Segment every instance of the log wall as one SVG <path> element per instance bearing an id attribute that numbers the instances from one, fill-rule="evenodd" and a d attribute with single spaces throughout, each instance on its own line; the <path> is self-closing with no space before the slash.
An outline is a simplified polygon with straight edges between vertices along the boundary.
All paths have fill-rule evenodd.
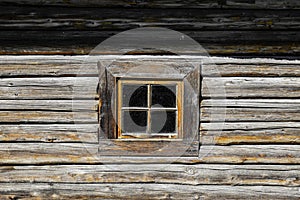
<path id="1" fill-rule="evenodd" d="M 295 0 L 273 1 L 252 0 L 184 1 L 155 0 L 147 1 L 95 1 L 17 0 L 1 0 L 0 5 L 0 193 L 0 199 L 185 199 L 300 199 L 300 85 L 299 54 L 300 2 Z M 86 54 L 100 42 L 113 35 L 128 29 L 149 26 L 165 27 L 180 31 L 195 39 L 215 58 L 203 61 L 201 67 L 201 105 L 199 109 L 200 119 L 200 138 L 199 157 L 189 152 L 180 157 L 170 155 L 162 156 L 121 156 L 116 155 L 95 157 L 99 150 L 98 123 L 99 97 L 96 91 L 77 94 L 74 90 L 82 90 L 89 84 L 98 83 L 98 75 L 91 64 L 86 61 Z M 224 85 L 226 96 L 209 88 L 219 84 Z M 191 56 L 187 58 L 200 63 L 200 58 Z M 141 55 L 126 58 L 142 59 Z M 109 152 L 109 144 L 103 144 Z M 167 59 L 173 59 L 170 55 Z"/>

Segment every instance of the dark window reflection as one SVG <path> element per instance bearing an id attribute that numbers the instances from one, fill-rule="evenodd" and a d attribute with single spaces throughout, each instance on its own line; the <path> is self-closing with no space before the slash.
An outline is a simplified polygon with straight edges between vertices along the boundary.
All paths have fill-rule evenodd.
<path id="1" fill-rule="evenodd" d="M 142 133 L 146 133 L 147 127 L 147 112 L 145 111 L 123 111 L 123 126 L 122 128 L 123 132 L 128 133 L 135 133 L 139 132 Z"/>
<path id="2" fill-rule="evenodd" d="M 152 111 L 151 114 L 151 132 L 154 133 L 175 133 L 176 131 L 176 111 Z"/>
<path id="3" fill-rule="evenodd" d="M 151 105 L 154 107 L 170 107 L 175 108 L 176 106 L 176 87 L 175 85 L 169 86 L 156 85 L 152 85 L 152 101 Z"/>
<path id="4" fill-rule="evenodd" d="M 123 107 L 147 107 L 147 94 L 148 88 L 147 90 L 147 85 L 123 85 Z"/>

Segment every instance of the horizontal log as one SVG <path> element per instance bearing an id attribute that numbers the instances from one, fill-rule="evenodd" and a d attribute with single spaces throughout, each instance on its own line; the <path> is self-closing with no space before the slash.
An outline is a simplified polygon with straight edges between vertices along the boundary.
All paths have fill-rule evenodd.
<path id="1" fill-rule="evenodd" d="M 85 111 L 97 111 L 98 109 L 98 101 L 96 100 L 13 100 L 9 99 L 11 100 L 0 100 L 0 112 L 3 111 L 16 110 L 21 111 L 19 110 L 34 111 L 71 111 L 75 112 L 80 111 L 80 112 Z"/>
<path id="2" fill-rule="evenodd" d="M 18 56 L 10 55 L 0 56 L 0 64 L 4 66 L 9 65 L 25 65 L 33 71 L 35 70 L 30 68 L 36 65 L 41 65 L 45 67 L 41 67 L 39 71 L 35 69 L 37 75 L 40 71 L 47 70 L 43 68 L 51 67 L 51 65 L 55 66 L 62 65 L 63 67 L 58 71 L 62 73 L 57 75 L 70 75 L 74 74 L 73 72 L 69 74 L 66 72 L 62 72 L 62 70 L 70 71 L 73 69 L 73 65 L 79 65 L 83 64 L 84 69 L 92 64 L 96 64 L 99 60 L 103 60 L 104 62 L 118 60 L 116 61 L 129 62 L 133 60 L 141 62 L 144 61 L 151 61 L 155 58 L 155 61 L 167 62 L 172 61 L 185 62 L 202 63 L 203 66 L 208 67 L 213 67 L 209 64 L 226 65 L 230 65 L 230 64 L 238 66 L 241 65 L 272 65 L 270 66 L 279 65 L 279 66 L 286 65 L 300 65 L 300 60 L 283 59 L 261 58 L 241 58 L 223 57 L 203 56 L 199 56 L 179 55 L 181 56 L 173 55 L 158 56 L 152 55 L 99 55 L 99 57 L 90 55 L 67 56 L 57 55 L 29 55 L 25 56 L 19 55 Z M 30 75 L 23 71 L 22 74 L 17 75 Z M 23 68 L 16 68 L 21 71 Z"/>
<path id="3" fill-rule="evenodd" d="M 286 9 L 284 8 L 296 9 L 300 8 L 300 3 L 296 0 L 276 0 L 270 1 L 258 0 L 254 1 L 240 0 L 227 0 L 223 1 L 213 0 L 206 0 L 196 1 L 192 0 L 180 1 L 163 0 L 141 1 L 132 1 L 114 0 L 113 2 L 108 0 L 95 1 L 83 0 L 79 1 L 73 0 L 68 1 L 52 0 L 38 0 L 40 1 L 22 0 L 13 1 L 9 0 L 2 0 L 0 5 L 21 5 L 50 6 L 77 7 L 123 7 L 127 8 L 131 7 L 152 8 L 240 8 L 263 9 Z"/>
<path id="4" fill-rule="evenodd" d="M 78 46 L 86 44 L 91 45 L 97 45 L 105 39 L 106 39 L 121 32 L 116 30 L 98 31 L 65 31 L 61 30 L 49 31 L 41 31 L 27 30 L 19 31 L 4 30 L 0 33 L 2 45 L 4 48 L 6 44 L 10 44 L 37 45 L 50 45 L 48 44 L 57 45 L 76 45 Z M 226 31 L 222 30 L 218 31 L 185 30 L 180 32 L 182 32 L 195 40 L 201 44 L 212 44 L 221 43 L 224 45 L 238 45 L 235 43 L 254 45 L 262 45 L 286 43 L 300 43 L 300 36 L 298 35 L 298 31 L 289 30 L 283 31 L 279 30 L 267 31 L 253 31 L 246 30 Z M 136 32 L 126 32 L 122 34 L 128 40 L 142 40 L 147 32 L 138 29 Z M 166 35 L 160 35 L 165 42 L 170 45 L 174 43 L 174 37 L 170 37 L 167 33 Z M 152 34 L 162 34 L 161 30 L 159 29 L 151 31 Z M 127 41 L 127 47 L 132 48 L 130 41 Z M 188 50 L 188 47 L 182 46 Z M 155 42 L 162 42 L 160 41 L 152 41 Z"/>
<path id="5" fill-rule="evenodd" d="M 0 65 L 1 69 L 1 73 L 0 75 L 4 77 L 19 76 L 25 76 L 23 75 L 30 76 L 49 76 L 53 77 L 64 76 L 64 77 L 69 76 L 95 76 L 97 73 L 95 66 L 88 63 L 83 63 L 85 62 L 75 64 L 71 64 L 66 62 L 62 63 L 49 63 L 26 63 L 26 62 L 18 64 L 13 64 L 5 63 L 2 61 Z M 71 61 L 72 57 L 71 59 L 70 57 L 70 63 Z"/>
<path id="6" fill-rule="evenodd" d="M 0 111 L 0 123 L 97 123 L 98 121 L 98 116 L 97 112 L 79 112 L 75 113 L 71 112 L 63 112 L 43 111 Z"/>
<path id="7" fill-rule="evenodd" d="M 156 183 L 147 184 L 71 184 L 25 183 L 10 184 L 8 183 L 1 183 L 0 188 L 1 198 L 4 199 L 132 199 L 136 200 L 141 199 L 164 199 L 168 198 L 175 199 L 251 199 L 288 199 L 295 200 L 300 198 L 299 189 L 295 187 L 259 186 L 218 186 L 206 185 L 196 186 L 167 184 L 154 184 Z"/>
<path id="8" fill-rule="evenodd" d="M 228 145 L 237 144 L 300 144 L 300 127 L 298 122 L 232 122 L 228 123 L 201 123 L 200 128 L 201 139 L 201 143 L 206 144 Z"/>
<path id="9" fill-rule="evenodd" d="M 261 44 L 246 44 L 237 42 L 234 44 L 223 44 L 217 43 L 211 44 L 205 43 L 201 43 L 202 47 L 211 55 L 220 56 L 245 56 L 250 55 L 251 57 L 256 56 L 293 58 L 294 57 L 298 58 L 300 49 L 298 43 L 289 43 L 287 42 L 283 43 Z M 64 45 L 56 45 L 49 42 L 45 42 L 39 45 L 35 44 L 22 44 L 19 41 L 15 42 L 7 42 L 7 44 L 3 44 L 6 42 L 0 42 L 4 45 L 0 49 L 0 55 L 86 55 L 90 53 L 96 46 L 105 39 L 100 40 L 94 40 L 94 44 L 89 44 L 83 43 L 79 45 L 75 44 L 71 42 L 63 41 Z M 188 54 L 196 54 L 200 52 L 188 52 L 182 51 L 179 53 Z M 135 54 L 139 55 L 145 53 L 143 52 L 136 51 Z M 102 54 L 111 54 L 112 52 L 103 51 Z M 154 54 L 161 55 L 161 52 L 151 52 Z"/>
<path id="10" fill-rule="evenodd" d="M 262 76 L 267 77 L 278 77 L 276 76 L 285 77 L 299 77 L 300 75 L 300 70 L 298 65 L 294 65 L 274 64 L 245 64 L 242 63 L 238 64 L 208 65 L 202 65 L 202 76 L 213 76 L 232 77 L 230 76 L 236 77 L 240 76 L 242 77 L 246 77 L 253 76 L 258 77 Z"/>
<path id="11" fill-rule="evenodd" d="M 299 52 L 299 45 L 300 39 L 297 31 L 182 31 L 182 32 L 195 40 L 205 48 L 208 53 L 215 55 L 220 54 L 224 55 L 229 54 L 245 54 L 274 55 L 278 55 L 282 54 L 286 55 L 290 54 L 297 55 Z M 118 31 L 64 31 L 1 31 L 0 33 L 1 43 L 0 54 L 49 54 L 54 55 L 61 54 L 66 55 L 83 54 L 87 54 L 96 46 L 106 39 L 120 32 Z M 199 51 L 195 52 L 191 51 L 190 47 L 183 48 L 182 45 L 179 49 L 174 46 L 174 50 L 184 54 L 199 54 Z M 126 53 L 130 51 L 136 51 L 136 47 L 125 47 L 123 48 L 119 48 L 118 52 Z M 100 52 L 104 54 L 112 54 L 117 53 L 110 49 L 104 48 Z M 171 38 L 167 36 L 163 40 L 169 45 L 174 44 L 174 41 L 167 41 Z M 144 34 L 139 34 L 143 36 L 140 41 L 144 40 Z M 135 35 L 133 39 L 137 39 Z M 131 44 L 129 40 L 127 44 Z"/>
<path id="12" fill-rule="evenodd" d="M 0 28 L 8 30 L 16 29 L 21 30 L 57 30 L 61 29 L 66 30 L 124 30 L 141 27 L 156 27 L 156 26 L 169 28 L 177 30 L 200 30 L 271 30 L 297 30 L 300 26 L 300 16 L 298 10 L 249 10 L 227 9 L 167 9 L 163 8 L 149 9 L 138 9 L 134 8 L 130 9 L 106 8 L 70 8 L 64 7 L 60 8 L 56 7 L 24 7 L 4 6 L 0 8 Z"/>
<path id="13" fill-rule="evenodd" d="M 299 123 L 297 122 L 267 122 L 269 123 L 263 122 L 223 122 L 221 123 L 201 123 L 201 130 L 249 130 L 270 129 L 290 128 L 297 128 L 299 127 Z"/>
<path id="14" fill-rule="evenodd" d="M 93 99 L 97 98 L 96 89 L 97 91 L 98 77 L 62 77 L 60 78 L 8 78 L 0 80 L 0 99 L 61 99 L 84 98 L 88 98 Z"/>
<path id="15" fill-rule="evenodd" d="M 216 165 L 212 164 L 208 165 L 203 164 L 190 166 L 174 164 L 170 165 L 156 164 L 149 164 L 145 165 L 141 164 L 139 165 L 65 165 L 27 166 L 4 166 L 0 167 L 0 171 L 2 175 L 0 178 L 0 183 L 89 183 L 148 183 L 165 184 L 206 185 L 245 185 L 296 186 L 300 186 L 299 175 L 300 166 L 278 165 Z"/>
<path id="16" fill-rule="evenodd" d="M 98 151 L 99 145 L 86 144 L 58 143 L 48 144 L 50 143 L 3 143 L 0 147 L 0 164 L 26 164 L 75 163 L 158 163 L 176 162 L 191 163 L 263 163 L 300 164 L 300 145 L 244 145 L 222 146 L 203 145 L 200 149 L 200 158 L 192 157 L 172 157 L 168 156 L 164 157 L 150 157 L 146 156 L 136 157 L 128 157 L 130 154 L 124 157 L 120 156 L 116 157 L 112 156 L 102 156 Z M 168 153 L 172 155 L 172 150 Z"/>
<path id="17" fill-rule="evenodd" d="M 296 99 L 236 99 L 208 99 L 201 102 L 201 120 L 204 121 L 262 121 L 266 122 L 271 121 L 299 121 L 298 113 L 300 106 L 300 101 Z"/>
<path id="18" fill-rule="evenodd" d="M 267 129 L 255 130 L 231 130 L 215 131 L 201 130 L 201 143 L 206 144 L 228 145 L 237 144 L 300 144 L 300 128 L 289 128 L 271 129 Z"/>
<path id="19" fill-rule="evenodd" d="M 202 68 L 202 76 L 299 76 L 300 73 L 298 69 L 299 61 L 267 59 L 238 59 L 218 57 L 212 57 L 208 59 L 203 57 L 191 56 L 180 57 L 176 56 L 166 56 L 162 57 L 152 56 L 141 56 L 117 56 L 113 57 L 109 56 L 103 56 L 97 59 L 110 60 L 114 60 L 115 59 L 120 62 L 129 62 L 133 60 L 140 62 L 153 61 L 153 59 L 164 63 L 172 61 L 173 62 L 188 62 L 203 63 Z M 96 64 L 98 60 L 91 57 L 93 56 L 56 56 L 0 56 L 0 68 L 1 66 L 0 76 L 3 77 L 44 76 L 52 77 L 59 76 L 98 76 L 98 70 Z"/>
<path id="20" fill-rule="evenodd" d="M 249 108 L 245 107 L 239 108 L 224 108 L 206 107 L 202 107 L 200 113 L 200 117 L 201 121 L 205 122 L 210 121 L 210 122 L 219 121 L 237 122 L 254 121 L 273 122 L 278 121 L 282 122 L 287 121 L 299 121 L 300 119 L 299 108 L 290 109 L 280 108 Z"/>
<path id="21" fill-rule="evenodd" d="M 226 97 L 271 97 L 269 98 L 276 97 L 274 98 L 281 97 L 285 98 L 288 97 L 299 97 L 300 95 L 299 84 L 300 86 L 300 79 L 297 77 L 265 77 L 261 78 L 251 77 L 223 77 L 219 78 L 209 77 L 204 77 L 202 87 L 202 94 L 204 98 L 211 97 L 225 97 L 224 93 L 220 93 L 220 89 L 216 90 L 216 88 L 224 88 Z"/>
<path id="22" fill-rule="evenodd" d="M 238 107 L 245 108 L 264 108 L 285 109 L 291 109 L 291 110 L 300 108 L 300 100 L 298 99 L 206 99 L 201 102 L 201 107 L 219 107 L 236 108 L 240 108 Z"/>
<path id="23" fill-rule="evenodd" d="M 20 124 L 16 125 L 0 125 L 0 142 L 23 142 L 21 141 L 30 142 L 79 142 L 98 143 L 98 134 L 99 124 L 75 124 L 77 125 L 69 124 L 70 125 L 62 124 L 53 124 L 49 125 L 45 124 L 41 125 L 31 124 L 25 124 L 23 125 Z"/>

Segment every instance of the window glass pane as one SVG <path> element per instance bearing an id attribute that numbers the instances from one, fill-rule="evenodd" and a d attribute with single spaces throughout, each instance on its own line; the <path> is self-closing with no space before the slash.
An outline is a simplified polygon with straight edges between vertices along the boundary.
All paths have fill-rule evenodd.
<path id="1" fill-rule="evenodd" d="M 176 106 L 176 85 L 165 85 L 167 86 L 159 85 L 152 85 L 152 101 L 151 106 L 154 107 L 166 107 L 164 108 L 170 107 L 175 108 Z"/>
<path id="2" fill-rule="evenodd" d="M 176 111 L 151 111 L 151 133 L 175 133 L 176 131 Z"/>
<path id="3" fill-rule="evenodd" d="M 122 132 L 125 133 L 146 133 L 147 127 L 147 112 L 145 111 L 123 111 L 122 114 L 123 121 L 122 124 Z"/>
<path id="4" fill-rule="evenodd" d="M 122 106 L 125 107 L 147 107 L 147 96 L 148 90 L 147 85 L 125 85 L 124 83 L 122 90 L 122 95 L 123 101 Z"/>

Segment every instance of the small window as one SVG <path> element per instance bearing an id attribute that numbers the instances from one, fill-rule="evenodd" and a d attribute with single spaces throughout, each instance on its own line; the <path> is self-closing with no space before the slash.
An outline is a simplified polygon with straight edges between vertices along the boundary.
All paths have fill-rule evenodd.
<path id="1" fill-rule="evenodd" d="M 117 139 L 144 139 L 178 139 L 182 138 L 182 97 L 183 85 L 181 81 L 157 80 L 122 80 L 124 79 L 118 81 L 118 93 L 117 98 L 118 102 L 117 117 L 118 115 Z"/>
<path id="2" fill-rule="evenodd" d="M 109 57 L 98 62 L 99 78 L 98 92 L 99 96 L 99 155 L 112 156 L 110 155 L 127 156 L 183 156 L 194 156 L 198 155 L 199 145 L 199 108 L 200 74 L 199 65 L 189 63 L 180 57 L 125 57 L 122 56 L 116 60 Z"/>

